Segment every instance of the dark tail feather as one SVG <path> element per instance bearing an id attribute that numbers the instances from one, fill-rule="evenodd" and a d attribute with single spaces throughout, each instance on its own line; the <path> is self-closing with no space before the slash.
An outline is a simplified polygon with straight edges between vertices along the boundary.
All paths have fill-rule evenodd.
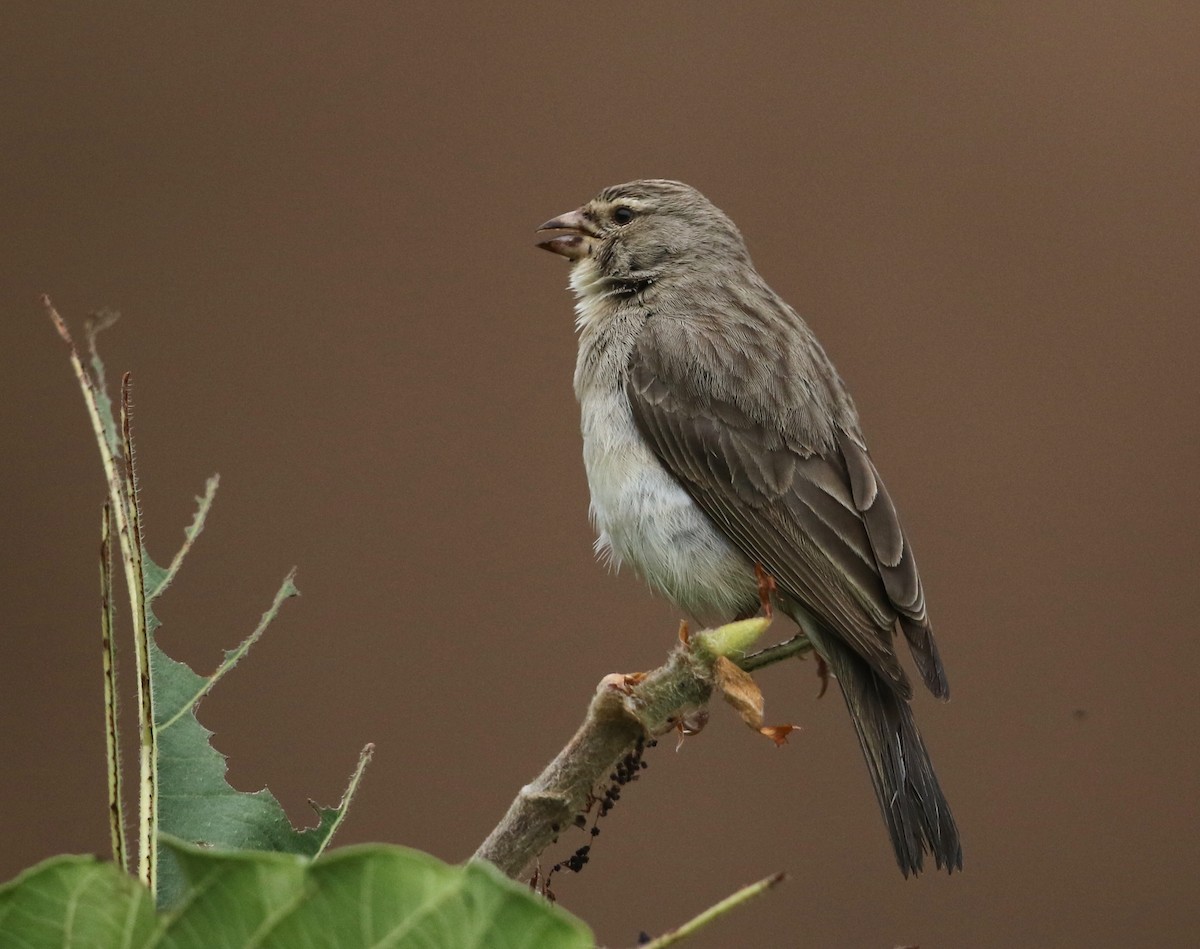
<path id="1" fill-rule="evenodd" d="M 890 834 L 899 866 L 906 877 L 921 872 L 925 851 L 931 852 L 939 869 L 962 869 L 962 854 L 958 830 L 912 716 L 910 705 L 873 671 L 865 661 L 833 635 L 826 632 L 813 639 L 819 653 L 825 658 L 839 682 L 867 762 L 878 801 Z"/>
<path id="2" fill-rule="evenodd" d="M 942 663 L 928 621 L 919 622 L 901 614 L 900 624 L 922 678 L 932 693 L 941 700 L 949 699 L 949 687 Z"/>

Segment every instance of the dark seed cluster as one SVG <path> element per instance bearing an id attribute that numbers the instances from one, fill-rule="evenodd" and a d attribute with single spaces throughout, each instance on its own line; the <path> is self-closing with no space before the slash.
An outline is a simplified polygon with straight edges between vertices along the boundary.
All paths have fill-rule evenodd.
<path id="1" fill-rule="evenodd" d="M 621 796 L 621 789 L 629 783 L 638 779 L 641 772 L 649 766 L 643 757 L 646 749 L 658 745 L 656 740 L 639 738 L 633 749 L 620 759 L 609 776 L 609 782 L 602 795 L 589 801 L 588 809 L 589 813 L 593 804 L 599 804 L 589 831 L 590 837 L 594 839 L 600 834 L 599 820 L 610 812 Z M 591 844 L 582 845 L 568 858 L 555 864 L 546 875 L 543 892 L 553 900 L 549 887 L 554 874 L 562 868 L 576 873 L 580 872 L 590 859 Z M 574 824 L 581 829 L 587 827 L 587 812 L 575 816 Z"/>

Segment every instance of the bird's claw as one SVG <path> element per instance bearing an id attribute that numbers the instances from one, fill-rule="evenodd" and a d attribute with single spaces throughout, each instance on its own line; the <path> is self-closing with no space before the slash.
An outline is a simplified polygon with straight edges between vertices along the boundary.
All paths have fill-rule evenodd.
<path id="1" fill-rule="evenodd" d="M 816 656 L 817 667 L 816 671 L 821 684 L 817 699 L 822 698 L 827 691 L 830 677 L 830 672 L 828 664 L 820 655 Z"/>
<path id="2" fill-rule="evenodd" d="M 773 618 L 773 611 L 772 598 L 777 588 L 776 580 L 760 565 L 755 563 L 755 572 L 760 602 L 765 618 L 769 620 Z"/>

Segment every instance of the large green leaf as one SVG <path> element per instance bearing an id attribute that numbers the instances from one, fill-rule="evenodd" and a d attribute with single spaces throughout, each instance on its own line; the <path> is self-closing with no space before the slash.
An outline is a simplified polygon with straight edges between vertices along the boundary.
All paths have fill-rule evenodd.
<path id="1" fill-rule="evenodd" d="M 284 854 L 208 851 L 175 841 L 166 841 L 185 877 L 176 905 L 156 917 L 148 891 L 113 866 L 87 857 L 59 857 L 41 864 L 0 889 L 0 945 L 7 949 L 152 949 L 299 949 L 472 949 L 587 949 L 595 944 L 587 926 L 481 863 L 453 868 L 424 853 L 393 846 L 371 845 L 342 849 L 314 861 Z"/>
<path id="2" fill-rule="evenodd" d="M 64 856 L 53 858 L 31 868 L 0 888 L 0 947 L 7 949 L 132 949 L 150 945 L 155 932 L 154 901 L 146 888 L 113 865 L 88 856 Z"/>

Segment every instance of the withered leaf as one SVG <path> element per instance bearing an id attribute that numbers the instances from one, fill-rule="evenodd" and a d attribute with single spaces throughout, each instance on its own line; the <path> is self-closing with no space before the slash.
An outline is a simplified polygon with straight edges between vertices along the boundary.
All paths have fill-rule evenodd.
<path id="1" fill-rule="evenodd" d="M 764 700 L 761 690 L 752 677 L 727 658 L 722 656 L 717 658 L 713 668 L 715 681 L 727 702 L 734 708 L 749 727 L 772 740 L 778 746 L 783 745 L 796 726 L 790 725 L 765 726 L 763 716 Z"/>

